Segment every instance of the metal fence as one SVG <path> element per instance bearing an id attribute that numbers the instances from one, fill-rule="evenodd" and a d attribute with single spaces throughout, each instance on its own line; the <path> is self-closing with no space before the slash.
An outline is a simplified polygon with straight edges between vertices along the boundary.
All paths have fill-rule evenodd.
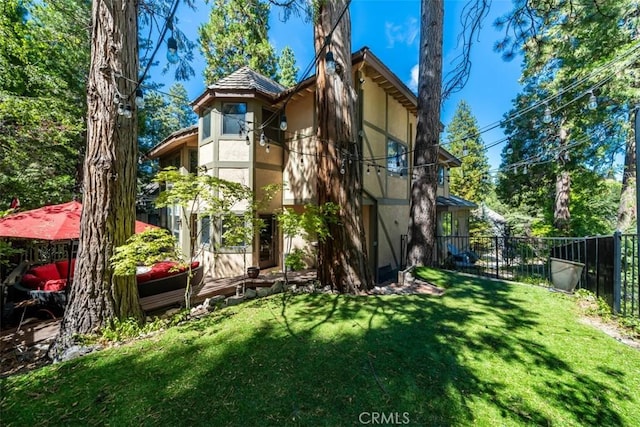
<path id="1" fill-rule="evenodd" d="M 513 280 L 543 279 L 552 282 L 552 260 L 578 263 L 583 266 L 576 288 L 588 289 L 605 300 L 619 314 L 640 317 L 639 290 L 639 269 L 637 254 L 638 235 L 625 235 L 617 233 L 611 236 L 603 236 L 576 238 L 545 238 L 502 236 L 455 236 L 437 237 L 436 254 L 436 264 L 442 267 L 459 270 L 478 275 Z M 403 236 L 400 243 L 405 244 L 407 238 Z"/>

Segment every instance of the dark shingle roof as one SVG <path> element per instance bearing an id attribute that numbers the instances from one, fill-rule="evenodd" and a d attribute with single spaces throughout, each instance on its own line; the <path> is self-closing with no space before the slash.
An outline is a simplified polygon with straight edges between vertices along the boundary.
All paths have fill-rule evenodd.
<path id="1" fill-rule="evenodd" d="M 445 207 L 468 208 L 476 208 L 477 206 L 476 204 L 470 201 L 469 201 L 457 196 L 451 195 L 449 197 L 437 196 L 436 203 L 437 201 L 437 206 Z"/>
<path id="2" fill-rule="evenodd" d="M 246 66 L 239 69 L 209 86 L 209 89 L 221 89 L 225 90 L 234 89 L 253 89 L 268 95 L 275 96 L 279 94 L 287 88 Z"/>

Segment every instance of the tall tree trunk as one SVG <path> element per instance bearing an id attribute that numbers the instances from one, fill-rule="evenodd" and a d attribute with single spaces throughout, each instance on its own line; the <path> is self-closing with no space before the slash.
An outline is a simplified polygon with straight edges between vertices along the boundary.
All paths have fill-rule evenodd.
<path id="1" fill-rule="evenodd" d="M 422 0 L 422 5 L 418 99 L 418 113 L 414 154 L 414 163 L 407 248 L 407 266 L 432 265 L 434 258 L 436 223 L 436 207 L 437 185 L 436 176 L 439 138 L 440 134 L 440 116 L 442 81 L 442 62 L 444 6 L 442 0 Z"/>
<path id="2" fill-rule="evenodd" d="M 116 246 L 123 245 L 134 232 L 137 153 L 137 124 L 134 100 L 138 69 L 137 38 L 137 2 L 125 0 L 93 1 L 92 20 L 92 52 L 87 94 L 88 108 L 87 141 L 84 169 L 84 189 L 79 248 L 76 269 L 59 335 L 52 350 L 52 356 L 56 357 L 73 344 L 74 334 L 93 334 L 113 319 L 131 317 L 141 320 L 142 315 L 134 276 L 113 277 L 109 260 Z M 130 119 L 118 114 L 118 105 L 114 101 L 118 93 L 125 97 L 120 102 L 130 105 L 133 113 Z"/>
<path id="3" fill-rule="evenodd" d="M 628 230 L 636 217 L 636 153 L 636 149 L 634 135 L 630 133 L 627 137 L 625 156 L 625 162 L 620 201 L 619 202 L 617 221 L 617 230 L 624 232 Z"/>
<path id="4" fill-rule="evenodd" d="M 368 264 L 366 243 L 362 216 L 361 173 L 356 135 L 356 107 L 351 64 L 351 28 L 349 11 L 345 10 L 347 2 L 341 0 L 322 3 L 318 11 L 315 27 L 315 51 L 320 51 L 328 35 L 332 43 L 321 54 L 322 59 L 329 49 L 342 70 L 334 76 L 326 76 L 325 60 L 320 60 L 317 67 L 317 88 L 316 93 L 318 121 L 317 143 L 318 163 L 318 176 L 317 189 L 319 206 L 329 201 L 339 206 L 338 223 L 330 225 L 330 238 L 318 246 L 318 275 L 321 283 L 329 284 L 340 292 L 358 293 L 372 287 L 372 277 Z M 340 20 L 332 35 L 329 31 Z"/>
<path id="5" fill-rule="evenodd" d="M 570 202 L 570 174 L 567 167 L 568 158 L 563 157 L 569 152 L 566 149 L 560 152 L 558 163 L 561 169 L 557 175 L 556 180 L 556 185 L 554 211 L 554 227 L 564 235 L 568 235 L 570 231 L 570 212 L 569 208 Z M 568 134 L 566 130 L 562 125 L 559 132 L 560 147 L 567 147 Z"/>

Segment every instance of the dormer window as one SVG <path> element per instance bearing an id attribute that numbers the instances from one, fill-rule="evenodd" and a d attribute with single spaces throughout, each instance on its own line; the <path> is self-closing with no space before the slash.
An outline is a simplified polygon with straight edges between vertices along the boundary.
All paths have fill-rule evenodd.
<path id="1" fill-rule="evenodd" d="M 222 108 L 222 133 L 225 135 L 241 135 L 246 129 L 246 116 L 247 108 L 246 103 L 223 103 Z"/>

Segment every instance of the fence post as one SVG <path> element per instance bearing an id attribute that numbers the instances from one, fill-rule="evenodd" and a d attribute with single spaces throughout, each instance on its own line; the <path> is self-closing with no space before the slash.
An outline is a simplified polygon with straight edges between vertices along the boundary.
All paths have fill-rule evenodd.
<path id="1" fill-rule="evenodd" d="M 620 313 L 621 303 L 621 278 L 622 271 L 621 264 L 622 259 L 621 252 L 621 233 L 618 229 L 613 236 L 613 244 L 614 248 L 613 255 L 614 274 L 613 281 L 614 279 L 613 288 L 613 310 L 615 314 Z"/>
<path id="2" fill-rule="evenodd" d="M 496 261 L 496 278 L 498 279 L 500 278 L 499 269 L 499 237 L 497 236 L 495 236 L 495 241 Z"/>

